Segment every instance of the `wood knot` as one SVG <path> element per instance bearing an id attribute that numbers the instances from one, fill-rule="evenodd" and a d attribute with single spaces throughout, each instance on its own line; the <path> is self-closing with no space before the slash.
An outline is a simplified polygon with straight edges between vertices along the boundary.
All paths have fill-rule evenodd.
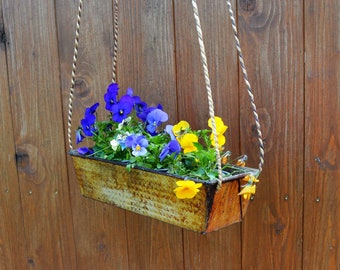
<path id="1" fill-rule="evenodd" d="M 17 146 L 15 156 L 17 167 L 19 172 L 26 174 L 33 183 L 38 184 L 42 183 L 45 179 L 45 174 L 46 174 L 44 166 L 44 161 L 43 157 L 39 154 L 39 150 L 35 145 L 29 144 L 22 144 Z M 39 169 L 39 178 L 37 175 Z"/>
<path id="2" fill-rule="evenodd" d="M 104 251 L 106 248 L 105 244 L 103 243 L 99 243 L 98 247 L 99 251 Z"/>
<path id="3" fill-rule="evenodd" d="M 29 258 L 28 261 L 29 265 L 34 266 L 35 264 L 33 259 L 31 258 Z"/>
<path id="4" fill-rule="evenodd" d="M 75 96 L 80 99 L 81 99 L 88 96 L 90 93 L 91 92 L 90 89 L 87 84 L 85 79 L 80 78 L 75 81 Z"/>
<path id="5" fill-rule="evenodd" d="M 23 170 L 25 168 L 29 166 L 29 155 L 25 150 L 19 149 L 18 149 L 15 155 L 16 162 L 19 169 Z"/>
<path id="6" fill-rule="evenodd" d="M 282 233 L 285 228 L 285 225 L 280 222 L 282 221 L 279 221 L 274 224 L 272 224 L 272 226 L 276 234 L 279 235 Z"/>
<path id="7" fill-rule="evenodd" d="M 2 45 L 6 46 L 7 40 L 6 34 L 4 29 L 4 25 L 2 24 L 0 24 L 0 45 Z"/>
<path id="8" fill-rule="evenodd" d="M 241 9 L 245 11 L 254 11 L 255 9 L 256 4 L 256 0 L 241 0 L 240 3 Z"/>

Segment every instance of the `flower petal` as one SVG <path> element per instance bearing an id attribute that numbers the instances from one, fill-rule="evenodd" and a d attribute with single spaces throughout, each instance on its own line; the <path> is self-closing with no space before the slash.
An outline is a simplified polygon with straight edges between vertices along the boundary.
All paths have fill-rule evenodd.
<path id="1" fill-rule="evenodd" d="M 248 193 L 255 194 L 256 190 L 256 186 L 254 185 L 246 185 L 241 191 L 239 194 L 240 195 L 244 195 L 242 194 Z"/>
<path id="2" fill-rule="evenodd" d="M 189 130 L 190 126 L 188 122 L 183 120 L 178 123 L 179 124 L 174 125 L 172 130 L 174 134 L 176 137 L 180 137 L 184 131 L 185 132 L 188 128 Z"/>
<path id="3" fill-rule="evenodd" d="M 180 199 L 190 199 L 194 197 L 199 191 L 199 189 L 202 185 L 202 183 L 194 183 L 196 182 L 189 180 L 185 180 L 187 181 L 179 180 L 181 181 L 177 181 L 176 183 L 178 187 L 174 189 L 175 194 L 176 192 L 176 197 Z"/>

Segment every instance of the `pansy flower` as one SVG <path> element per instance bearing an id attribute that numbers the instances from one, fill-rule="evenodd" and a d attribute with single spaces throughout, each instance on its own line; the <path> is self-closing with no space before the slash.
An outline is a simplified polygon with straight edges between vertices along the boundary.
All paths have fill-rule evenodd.
<path id="1" fill-rule="evenodd" d="M 175 140 L 176 138 L 176 137 L 173 132 L 173 125 L 166 125 L 166 126 L 164 130 L 166 133 L 170 135 L 171 140 Z"/>
<path id="2" fill-rule="evenodd" d="M 129 115 L 132 110 L 133 106 L 133 102 L 131 97 L 127 95 L 125 95 L 116 103 L 112 106 L 112 120 L 118 123 L 120 123 Z"/>
<path id="3" fill-rule="evenodd" d="M 110 141 L 110 144 L 113 151 L 117 151 L 118 147 L 120 144 L 118 140 L 114 139 Z"/>
<path id="4" fill-rule="evenodd" d="M 99 104 L 98 102 L 94 104 L 90 107 L 88 108 L 86 108 L 85 112 L 85 116 L 89 114 L 95 114 L 97 107 L 98 109 Z"/>
<path id="5" fill-rule="evenodd" d="M 259 181 L 254 175 L 247 175 L 241 180 L 247 182 L 247 184 L 243 186 L 243 188 L 239 194 L 237 195 L 243 195 L 243 198 L 247 200 L 249 199 L 255 194 L 256 190 L 256 183 L 260 182 Z"/>
<path id="6" fill-rule="evenodd" d="M 126 96 L 127 95 L 131 97 L 133 97 L 133 95 L 134 93 L 132 88 L 127 88 L 126 92 Z"/>
<path id="7" fill-rule="evenodd" d="M 217 134 L 222 134 L 227 130 L 228 126 L 226 126 L 221 118 L 217 116 L 214 117 L 215 121 L 216 129 Z M 208 121 L 208 125 L 211 129 L 213 128 L 212 125 L 212 120 L 210 117 Z"/>
<path id="8" fill-rule="evenodd" d="M 172 130 L 177 139 L 180 140 L 181 138 L 186 132 L 190 127 L 189 123 L 186 121 L 183 120 L 178 123 L 179 124 L 174 125 Z"/>
<path id="9" fill-rule="evenodd" d="M 174 189 L 174 191 L 176 195 L 177 198 L 182 199 L 192 199 L 199 191 L 199 189 L 202 185 L 202 183 L 195 183 L 194 181 L 188 180 L 184 181 L 180 180 L 181 181 L 177 181 L 176 183 L 178 187 Z"/>
<path id="10" fill-rule="evenodd" d="M 226 140 L 225 136 L 221 134 L 217 134 L 217 142 L 220 147 L 221 147 L 225 144 Z M 210 136 L 210 140 L 212 145 L 215 146 L 215 140 L 213 132 Z"/>
<path id="11" fill-rule="evenodd" d="M 147 103 L 143 101 L 136 99 L 134 99 L 134 109 L 138 118 L 139 118 L 145 122 L 147 113 L 145 113 L 148 107 Z"/>
<path id="12" fill-rule="evenodd" d="M 161 125 L 164 122 L 168 120 L 168 114 L 165 112 L 159 109 L 153 109 L 147 116 L 146 121 L 147 125 L 146 128 L 148 132 L 152 135 L 156 133 L 157 127 Z"/>
<path id="13" fill-rule="evenodd" d="M 96 116 L 92 114 L 86 114 L 84 118 L 81 120 L 81 124 L 82 128 L 83 131 L 86 136 L 93 136 L 96 130 L 95 124 L 94 126 L 96 120 Z"/>
<path id="14" fill-rule="evenodd" d="M 118 134 L 116 138 L 117 139 L 115 139 L 110 142 L 112 147 L 112 149 L 117 142 L 123 151 L 126 147 L 127 147 L 125 143 L 127 137 L 131 135 L 130 134 L 129 132 L 125 132 L 124 134 Z M 111 142 L 114 141 L 116 142 Z"/>
<path id="15" fill-rule="evenodd" d="M 128 136 L 125 141 L 125 145 L 130 148 L 132 148 L 132 155 L 137 156 L 143 156 L 147 154 L 147 152 L 146 148 L 148 145 L 148 140 L 142 135 L 134 134 L 129 136 Z"/>
<path id="16" fill-rule="evenodd" d="M 78 144 L 83 141 L 84 137 L 85 138 L 83 134 L 82 133 L 82 129 L 80 128 L 79 127 L 76 131 L 76 144 Z"/>
<path id="17" fill-rule="evenodd" d="M 238 195 L 242 195 L 244 199 L 248 200 L 255 194 L 256 190 L 256 186 L 254 185 L 247 185 L 241 190 L 242 191 L 238 193 Z"/>
<path id="18" fill-rule="evenodd" d="M 132 119 L 132 118 L 133 117 L 129 116 L 128 117 L 122 120 L 123 121 L 119 123 L 117 128 L 117 132 L 119 130 L 121 130 L 125 127 L 123 126 L 128 126 L 130 123 Z"/>
<path id="19" fill-rule="evenodd" d="M 141 98 L 139 96 L 135 96 L 132 88 L 128 88 L 126 91 L 126 95 L 131 97 L 133 99 L 133 103 L 134 105 L 140 103 L 144 103 L 146 106 L 146 103 L 144 102 L 142 102 Z"/>
<path id="20" fill-rule="evenodd" d="M 225 125 L 223 121 L 220 117 L 215 116 L 214 118 L 216 127 L 217 142 L 220 147 L 221 147 L 225 144 L 226 140 L 225 136 L 223 135 L 227 129 L 229 127 Z M 210 136 L 210 140 L 213 146 L 215 146 L 215 140 L 213 132 Z M 208 125 L 211 129 L 213 128 L 212 124 L 212 120 L 211 117 L 208 121 Z"/>
<path id="21" fill-rule="evenodd" d="M 117 98 L 119 90 L 118 84 L 116 83 L 112 83 L 108 86 L 107 91 L 108 92 L 104 95 L 104 99 L 106 103 L 106 104 L 105 108 L 109 111 L 111 112 L 114 104 L 117 103 Z"/>
<path id="22" fill-rule="evenodd" d="M 181 151 L 181 147 L 179 143 L 175 138 L 174 140 L 172 140 L 166 145 L 164 147 L 162 150 L 162 151 L 159 156 L 161 162 L 162 161 L 163 161 L 165 157 L 174 153 L 175 153 L 175 158 L 180 151 Z"/>
<path id="23" fill-rule="evenodd" d="M 151 106 L 153 107 L 147 107 L 146 103 L 141 102 L 140 104 L 136 104 L 139 106 L 138 111 L 138 115 L 137 115 L 141 121 L 146 122 L 146 119 L 149 113 L 151 113 L 153 110 L 158 109 L 163 110 L 163 108 L 161 104 L 158 104 L 157 107 Z M 136 111 L 137 113 L 137 110 Z"/>
<path id="24" fill-rule="evenodd" d="M 77 151 L 79 154 L 84 155 L 90 155 L 94 153 L 93 149 L 86 147 L 80 147 L 82 148 L 78 148 Z"/>
<path id="25" fill-rule="evenodd" d="M 182 148 L 183 148 L 183 152 L 186 153 L 193 152 L 197 151 L 197 149 L 195 145 L 193 144 L 198 142 L 198 138 L 195 134 L 191 133 L 187 133 L 181 138 L 179 142 Z"/>
<path id="26" fill-rule="evenodd" d="M 76 132 L 76 142 L 77 144 L 81 142 L 84 138 L 82 132 L 87 136 L 93 136 L 96 130 L 95 124 L 96 120 L 95 112 L 99 105 L 99 103 L 96 103 L 91 106 L 87 108 L 86 108 L 85 112 L 84 117 L 80 122 L 81 126 Z"/>

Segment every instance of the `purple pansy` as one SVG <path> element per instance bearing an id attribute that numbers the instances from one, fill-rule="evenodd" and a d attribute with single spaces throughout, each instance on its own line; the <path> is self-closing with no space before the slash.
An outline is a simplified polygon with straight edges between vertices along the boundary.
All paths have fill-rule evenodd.
<path id="1" fill-rule="evenodd" d="M 127 88 L 126 93 L 126 95 L 130 95 L 128 96 L 133 97 L 133 95 L 134 93 L 132 88 Z"/>
<path id="2" fill-rule="evenodd" d="M 84 137 L 85 138 L 83 134 L 82 133 L 82 129 L 80 128 L 79 127 L 76 131 L 76 144 L 78 144 L 83 141 Z"/>
<path id="3" fill-rule="evenodd" d="M 80 147 L 82 148 L 78 148 L 77 150 L 79 154 L 84 155 L 90 155 L 94 153 L 93 149 L 86 147 Z"/>
<path id="4" fill-rule="evenodd" d="M 175 138 L 174 140 L 172 140 L 166 145 L 164 147 L 162 151 L 159 156 L 161 162 L 167 156 L 173 154 L 171 153 L 175 153 L 175 158 L 179 152 L 180 154 L 181 148 L 181 147 L 179 143 Z"/>
<path id="5" fill-rule="evenodd" d="M 98 109 L 99 103 L 96 103 L 91 106 L 92 107 L 86 108 L 85 112 L 85 116 L 89 114 L 95 114 L 97 107 Z"/>
<path id="6" fill-rule="evenodd" d="M 131 97 L 127 95 L 125 95 L 115 104 L 112 107 L 112 120 L 118 123 L 120 123 L 129 115 L 133 108 L 133 101 Z"/>
<path id="7" fill-rule="evenodd" d="M 81 124 L 82 128 L 83 131 L 86 136 L 93 136 L 93 135 L 96 130 L 95 125 L 94 125 L 96 120 L 96 116 L 94 114 L 88 113 L 90 114 L 86 114 L 84 118 L 81 120 Z"/>
<path id="8" fill-rule="evenodd" d="M 126 92 L 126 95 L 131 97 L 133 102 L 133 107 L 136 112 L 137 117 L 144 112 L 147 108 L 147 103 L 143 102 L 139 96 L 134 96 L 134 93 L 132 88 L 128 88 Z"/>
<path id="9" fill-rule="evenodd" d="M 95 115 L 97 107 L 98 109 L 99 103 L 96 103 L 91 106 L 87 108 L 86 108 L 84 117 L 81 121 L 81 126 L 76 132 L 76 142 L 77 144 L 83 141 L 84 137 L 83 133 L 87 136 L 93 136 L 93 135 L 96 130 L 95 124 L 96 120 L 96 116 Z"/>
<path id="10" fill-rule="evenodd" d="M 157 107 L 147 107 L 147 106 L 146 102 L 145 105 L 143 104 L 138 105 L 140 106 L 140 110 L 138 116 L 143 122 L 145 122 L 148 114 L 154 110 L 157 109 L 163 110 L 161 103 L 160 105 L 159 103 Z"/>
<path id="11" fill-rule="evenodd" d="M 145 112 L 147 109 L 147 103 L 140 100 L 139 101 L 135 101 L 134 104 L 134 108 L 136 112 L 137 117 L 141 119 L 144 123 L 146 119 L 146 115 Z"/>
<path id="12" fill-rule="evenodd" d="M 148 145 L 148 140 L 143 135 L 133 134 L 134 135 L 130 135 L 126 138 L 125 143 L 126 147 L 132 148 L 132 154 L 135 156 L 143 156 L 148 153 L 147 152 L 146 148 Z"/>
<path id="13" fill-rule="evenodd" d="M 107 92 L 104 96 L 104 99 L 106 103 L 106 107 L 105 107 L 108 111 L 112 112 L 113 105 L 117 103 L 117 97 L 119 89 L 119 88 L 117 83 L 112 83 L 108 86 Z"/>
<path id="14" fill-rule="evenodd" d="M 149 133 L 151 134 L 155 134 L 156 132 L 157 127 L 161 125 L 164 122 L 168 120 L 168 114 L 162 110 L 160 109 L 154 109 L 147 115 L 146 120 L 147 124 L 146 128 Z"/>
<path id="15" fill-rule="evenodd" d="M 173 125 L 166 125 L 165 130 L 166 133 L 170 135 L 171 140 L 175 140 L 176 138 L 176 137 L 173 132 L 172 129 L 173 129 Z"/>

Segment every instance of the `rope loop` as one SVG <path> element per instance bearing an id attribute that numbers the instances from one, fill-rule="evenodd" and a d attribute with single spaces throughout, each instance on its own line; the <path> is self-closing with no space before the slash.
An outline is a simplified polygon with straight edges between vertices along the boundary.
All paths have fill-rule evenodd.
<path id="1" fill-rule="evenodd" d="M 72 111 L 74 94 L 75 84 L 75 80 L 77 65 L 78 54 L 79 40 L 80 27 L 82 11 L 83 1 L 79 0 L 78 11 L 77 17 L 76 28 L 74 44 L 74 50 L 72 67 L 71 76 L 71 83 L 69 96 L 69 100 L 68 121 L 68 135 L 69 149 L 71 150 L 73 149 L 72 142 L 72 136 L 71 138 L 72 130 L 72 117 L 73 109 Z"/>
<path id="2" fill-rule="evenodd" d="M 198 36 L 198 40 L 200 49 L 201 60 L 203 68 L 205 82 L 208 100 L 209 110 L 209 115 L 211 119 L 212 128 L 214 144 L 218 169 L 218 176 L 219 174 L 218 183 L 218 188 L 220 188 L 222 184 L 223 177 L 221 161 L 221 157 L 218 143 L 216 125 L 214 108 L 214 104 L 212 94 L 210 81 L 208 67 L 207 60 L 204 43 L 203 39 L 203 35 L 200 22 L 199 13 L 197 5 L 196 0 L 192 0 L 192 5 L 196 24 L 196 28 Z"/>
<path id="3" fill-rule="evenodd" d="M 192 0 L 192 6 L 196 24 L 196 28 L 200 50 L 200 55 L 203 69 L 209 108 L 209 114 L 211 119 L 213 136 L 214 142 L 219 176 L 218 183 L 218 187 L 220 187 L 223 180 L 223 176 L 220 151 L 219 151 L 216 126 L 214 107 L 214 103 L 212 93 L 208 68 L 207 60 L 203 38 L 202 30 L 199 15 L 198 8 L 196 0 Z M 260 124 L 252 90 L 248 77 L 242 53 L 235 19 L 230 1 L 226 0 L 235 41 L 236 48 L 238 53 L 239 64 L 241 68 L 249 98 L 253 114 L 258 135 L 259 149 L 259 172 L 261 172 L 264 164 L 264 146 Z M 73 149 L 71 136 L 72 130 L 72 109 L 74 96 L 76 69 L 77 71 L 77 65 L 79 42 L 79 38 L 81 18 L 82 14 L 83 0 L 79 0 L 74 45 L 74 50 L 71 77 L 71 83 L 69 97 L 68 124 L 68 130 L 67 128 L 69 147 L 71 151 Z M 112 71 L 112 81 L 114 84 L 117 80 L 117 62 L 118 40 L 118 0 L 114 0 L 113 13 L 113 23 L 114 27 L 113 48 Z"/>
<path id="4" fill-rule="evenodd" d="M 241 68 L 243 76 L 250 102 L 254 118 L 256 128 L 258 137 L 259 149 L 259 159 L 260 159 L 258 167 L 259 169 L 259 174 L 262 171 L 264 162 L 264 146 L 260 123 L 258 115 L 254 97 L 252 89 L 249 81 L 247 72 L 242 53 L 240 42 L 238 37 L 238 33 L 235 19 L 233 13 L 232 6 L 230 0 L 226 0 L 227 8 L 228 6 L 229 15 L 233 31 L 235 41 L 235 45 L 238 53 L 239 64 Z"/>
<path id="5" fill-rule="evenodd" d="M 68 129 L 67 127 L 68 137 L 69 149 L 71 150 L 73 149 L 72 142 L 72 122 L 73 104 L 75 85 L 75 79 L 77 67 L 78 52 L 79 44 L 79 37 L 81 20 L 83 4 L 83 0 L 79 0 L 77 18 L 75 37 L 74 46 L 74 50 L 72 67 L 71 76 L 71 84 L 69 94 L 69 99 L 68 122 Z M 118 40 L 118 0 L 115 0 L 113 8 L 113 23 L 114 27 L 113 40 L 113 47 L 112 68 L 112 81 L 114 84 L 117 80 L 117 62 Z"/>
<path id="6" fill-rule="evenodd" d="M 208 99 L 209 109 L 210 118 L 212 119 L 212 129 L 214 140 L 218 169 L 219 177 L 218 182 L 220 187 L 223 179 L 221 160 L 220 152 L 218 148 L 216 127 L 215 118 L 214 105 L 213 101 L 208 68 L 207 60 L 199 15 L 198 9 L 197 5 L 196 0 L 192 0 L 192 5 L 195 19 L 201 58 Z M 237 28 L 231 4 L 229 0 L 226 0 L 226 4 L 227 4 L 234 36 L 236 48 L 238 53 L 239 65 L 240 65 L 248 94 L 253 114 L 258 135 L 259 149 L 259 157 L 260 161 L 258 166 L 260 174 L 264 163 L 264 147 L 259 119 L 256 107 L 252 90 L 248 77 L 245 65 L 239 40 Z"/>

